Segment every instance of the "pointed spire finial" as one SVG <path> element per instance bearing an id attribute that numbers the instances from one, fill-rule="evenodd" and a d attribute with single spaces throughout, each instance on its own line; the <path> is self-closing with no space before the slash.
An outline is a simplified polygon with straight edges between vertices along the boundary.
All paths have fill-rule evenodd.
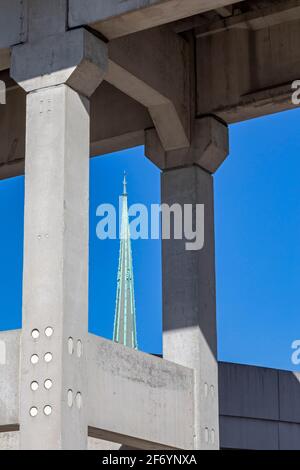
<path id="1" fill-rule="evenodd" d="M 123 188 L 123 195 L 127 195 L 127 175 L 125 171 L 124 172 Z"/>

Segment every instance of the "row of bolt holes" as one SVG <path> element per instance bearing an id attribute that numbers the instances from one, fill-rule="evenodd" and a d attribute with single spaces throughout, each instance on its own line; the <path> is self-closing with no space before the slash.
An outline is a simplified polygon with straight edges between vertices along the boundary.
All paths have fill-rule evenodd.
<path id="1" fill-rule="evenodd" d="M 82 406 L 82 396 L 80 392 L 76 393 L 75 401 L 78 409 L 80 410 Z M 67 397 L 67 402 L 70 409 L 73 405 L 73 392 L 72 390 L 68 390 Z M 50 416 L 52 413 L 52 408 L 50 405 L 46 405 L 43 411 L 46 416 Z M 38 414 L 38 408 L 33 406 L 30 410 L 30 416 L 35 418 Z M 36 384 L 37 386 L 36 391 L 38 387 L 38 382 L 34 382 L 30 385 Z M 50 389 L 52 386 L 52 382 L 50 381 L 51 385 Z M 47 380 L 45 383 L 45 387 L 46 389 L 46 384 Z"/>
<path id="2" fill-rule="evenodd" d="M 73 405 L 73 391 L 68 389 L 67 398 L 67 402 L 70 409 Z M 74 343 L 73 338 L 70 337 L 68 340 L 68 351 L 71 356 L 74 351 Z M 82 396 L 80 392 L 78 392 L 75 399 L 78 409 L 80 410 L 82 406 Z M 50 390 L 52 388 L 53 384 L 52 380 L 48 379 L 44 381 L 44 386 L 46 390 Z M 77 355 L 79 359 L 82 354 L 82 344 L 79 339 L 77 342 Z M 49 338 L 53 335 L 54 329 L 48 326 L 45 330 L 45 336 Z M 49 417 L 52 413 L 52 408 L 49 404 L 44 407 L 44 414 Z M 31 334 L 33 339 L 36 340 L 39 338 L 40 334 L 39 330 L 34 329 Z M 37 391 L 39 387 L 39 383 L 36 381 L 31 382 L 31 391 Z M 35 354 L 31 356 L 31 363 L 34 365 L 39 362 L 39 356 Z M 44 359 L 46 363 L 51 362 L 53 357 L 49 352 L 44 355 Z M 37 416 L 38 412 L 37 406 L 30 409 L 30 415 L 33 417 Z"/>

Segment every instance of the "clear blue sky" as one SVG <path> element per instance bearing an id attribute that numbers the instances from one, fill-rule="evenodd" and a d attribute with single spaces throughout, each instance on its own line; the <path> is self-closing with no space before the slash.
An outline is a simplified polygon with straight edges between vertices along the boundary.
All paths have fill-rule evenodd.
<path id="1" fill-rule="evenodd" d="M 300 339 L 300 186 L 299 182 L 300 166 L 300 143 L 298 137 L 300 110 L 296 110 L 232 126 L 230 130 L 231 142 L 230 156 L 217 173 L 215 180 L 218 335 L 220 360 L 295 370 L 300 368 L 291 364 L 291 343 L 296 339 Z M 90 296 L 89 328 L 92 333 L 112 338 L 119 241 L 99 241 L 96 236 L 96 207 L 103 202 L 117 204 L 119 195 L 122 190 L 122 180 L 124 169 L 128 174 L 129 203 L 160 203 L 160 176 L 159 172 L 143 155 L 143 147 L 120 153 L 91 160 L 90 249 Z M 21 327 L 21 298 L 24 178 L 15 178 L 0 183 L 0 213 L 2 224 L 0 235 L 1 256 L 0 273 L 0 330 L 12 329 Z M 138 338 L 140 349 L 157 354 L 161 351 L 161 270 L 160 243 L 156 241 L 133 241 Z"/>

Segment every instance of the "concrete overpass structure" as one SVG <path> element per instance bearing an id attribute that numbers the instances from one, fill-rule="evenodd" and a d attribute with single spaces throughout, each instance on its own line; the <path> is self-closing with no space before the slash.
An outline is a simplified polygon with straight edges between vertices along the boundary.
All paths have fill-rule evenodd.
<path id="1" fill-rule="evenodd" d="M 21 448 L 86 449 L 88 433 L 100 446 L 103 439 L 142 448 L 175 448 L 216 449 L 220 446 L 234 448 L 276 448 L 299 447 L 298 378 L 292 374 L 216 363 L 216 343 L 213 175 L 229 153 L 228 124 L 293 108 L 291 83 L 300 78 L 300 0 L 126 0 L 0 0 L 0 78 L 7 86 L 7 104 L 0 107 L 0 179 L 26 173 L 23 302 L 23 332 L 4 333 L 0 338 L 5 357 L 0 368 L 0 431 L 7 446 L 20 444 Z M 146 156 L 162 170 L 162 203 L 205 203 L 205 248 L 197 252 L 185 251 L 185 240 L 163 241 L 163 281 L 164 359 L 154 358 L 87 335 L 88 294 L 88 227 L 89 157 L 127 148 L 144 143 Z M 129 414 L 120 418 L 119 408 L 125 403 Z M 266 400 L 265 390 L 269 390 L 272 400 Z"/>

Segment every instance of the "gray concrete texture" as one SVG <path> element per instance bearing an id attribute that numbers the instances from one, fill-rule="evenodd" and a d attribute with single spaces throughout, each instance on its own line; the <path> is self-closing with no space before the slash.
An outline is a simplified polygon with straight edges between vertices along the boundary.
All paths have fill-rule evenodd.
<path id="1" fill-rule="evenodd" d="M 146 354 L 134 351 L 101 338 L 89 334 L 87 355 L 88 367 L 88 413 L 89 435 L 88 448 L 115 449 L 125 444 L 143 448 L 158 448 L 178 445 L 187 448 L 191 447 L 192 433 L 187 426 L 191 418 L 191 409 L 193 405 L 193 377 L 192 370 Z M 299 449 L 300 415 L 300 404 L 299 400 L 300 386 L 297 374 L 285 371 L 226 363 L 219 363 L 220 443 L 221 448 L 248 449 Z M 0 332 L 0 344 L 5 343 L 6 355 L 6 364 L 0 363 L 0 448 L 9 449 L 19 445 L 19 408 L 18 391 L 20 336 L 20 331 Z M 157 429 L 163 419 L 164 429 Z M 111 419 L 118 413 L 118 420 Z"/>

